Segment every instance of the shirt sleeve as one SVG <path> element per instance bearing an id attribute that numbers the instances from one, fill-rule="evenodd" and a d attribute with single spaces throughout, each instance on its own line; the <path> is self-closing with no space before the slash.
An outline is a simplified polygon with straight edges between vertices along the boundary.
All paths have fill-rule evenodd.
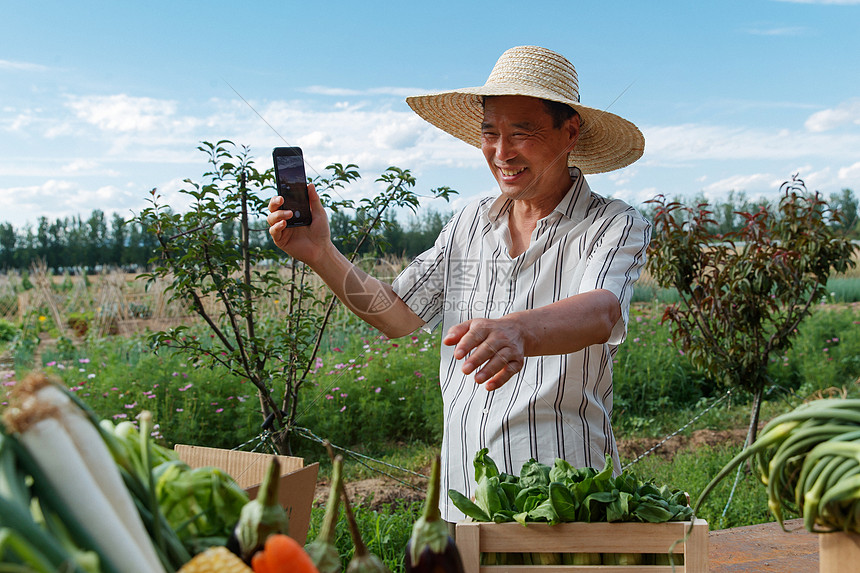
<path id="1" fill-rule="evenodd" d="M 585 292 L 596 289 L 606 289 L 615 294 L 620 303 L 622 316 L 613 328 L 608 344 L 620 344 L 626 336 L 630 303 L 633 291 L 633 285 L 639 277 L 646 262 L 646 251 L 650 241 L 651 225 L 644 217 L 631 207 L 627 207 L 597 222 L 600 230 L 592 243 L 593 247 L 588 256 L 587 264 L 579 292 Z"/>
<path id="2" fill-rule="evenodd" d="M 443 317 L 443 308 L 445 283 L 446 254 L 449 247 L 448 243 L 449 229 L 452 225 L 453 218 L 443 228 L 432 247 L 414 259 L 398 276 L 391 284 L 393 290 L 425 324 L 423 329 L 429 332 L 439 324 Z"/>

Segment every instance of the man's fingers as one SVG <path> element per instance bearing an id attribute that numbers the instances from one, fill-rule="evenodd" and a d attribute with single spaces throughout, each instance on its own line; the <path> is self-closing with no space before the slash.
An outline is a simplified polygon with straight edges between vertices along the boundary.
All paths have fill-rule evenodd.
<path id="1" fill-rule="evenodd" d="M 496 358 L 497 354 L 497 350 L 484 342 L 473 349 L 468 349 L 472 352 L 463 363 L 462 370 L 464 374 L 470 374 L 483 364 L 484 364 Z M 459 344 L 457 350 L 461 350 Z M 457 358 L 457 354 L 455 351 L 455 358 Z M 464 356 L 468 353 L 464 352 Z"/>
<path id="2" fill-rule="evenodd" d="M 512 377 L 522 369 L 522 364 L 511 362 L 506 367 L 506 368 L 498 372 L 489 380 L 484 384 L 486 391 L 492 391 L 498 389 L 508 381 Z"/>
<path id="3" fill-rule="evenodd" d="M 487 338 L 488 334 L 485 330 L 476 328 L 471 324 L 469 330 L 463 334 L 458 342 L 454 352 L 454 358 L 459 360 L 467 356 L 470 352 L 477 351 Z M 484 348 L 483 353 L 476 356 L 470 356 L 470 361 L 481 360 L 475 366 L 480 364 L 487 360 L 492 349 Z"/>
<path id="4" fill-rule="evenodd" d="M 449 328 L 446 334 L 441 342 L 447 346 L 455 345 L 459 343 L 464 335 L 469 331 L 471 321 L 465 321 Z"/>
<path id="5" fill-rule="evenodd" d="M 279 195 L 276 195 L 270 199 L 268 206 L 270 213 L 275 213 L 279 208 L 283 202 L 284 198 Z"/>
<path id="6" fill-rule="evenodd" d="M 477 383 L 485 383 L 501 375 L 504 379 L 502 383 L 508 379 L 514 374 L 520 370 L 522 365 L 516 357 L 510 352 L 501 351 L 493 353 L 491 357 L 487 360 L 474 376 Z"/>

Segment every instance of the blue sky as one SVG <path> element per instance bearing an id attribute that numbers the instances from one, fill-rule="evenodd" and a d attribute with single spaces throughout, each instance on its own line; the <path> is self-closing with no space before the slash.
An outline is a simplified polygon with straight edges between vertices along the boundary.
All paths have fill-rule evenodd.
<path id="1" fill-rule="evenodd" d="M 636 164 L 614 173 L 588 177 L 594 190 L 639 205 L 659 193 L 687 198 L 700 193 L 718 201 L 734 189 L 753 197 L 777 197 L 779 184 L 797 172 L 810 188 L 828 195 L 847 187 L 860 195 L 860 71 L 856 35 L 860 22 L 860 0 L 795 2 L 771 0 L 707 2 L 673 1 L 429 2 L 191 2 L 15 2 L 0 0 L 4 20 L 0 37 L 0 221 L 22 227 L 44 217 L 88 216 L 94 209 L 128 216 L 144 207 L 148 191 L 155 186 L 178 208 L 183 178 L 199 180 L 207 165 L 197 143 L 227 139 L 250 146 L 262 167 L 269 167 L 271 148 L 284 143 L 234 92 L 231 85 L 291 144 L 303 146 L 311 175 L 333 162 L 359 164 L 364 180 L 346 193 L 356 197 L 375 192 L 374 180 L 389 164 L 410 169 L 417 176 L 419 191 L 447 184 L 462 193 L 456 203 L 494 192 L 494 183 L 479 151 L 433 128 L 415 116 L 403 100 L 408 95 L 483 84 L 500 53 L 516 45 L 541 45 L 568 56 L 578 70 L 582 104 L 609 110 L 636 123 L 646 136 L 646 153 Z"/>

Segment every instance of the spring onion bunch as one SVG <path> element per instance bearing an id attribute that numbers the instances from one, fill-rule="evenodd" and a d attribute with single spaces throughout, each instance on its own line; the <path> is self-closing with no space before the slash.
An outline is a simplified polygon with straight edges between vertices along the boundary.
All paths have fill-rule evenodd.
<path id="1" fill-rule="evenodd" d="M 732 459 L 704 489 L 695 506 L 696 511 L 718 483 L 745 461 L 750 460 L 757 478 L 767 487 L 769 509 L 783 527 L 785 511 L 802 515 L 805 528 L 814 533 L 841 531 L 860 533 L 860 399 L 837 399 L 829 398 L 807 402 L 787 413 L 775 417 L 764 427 L 756 441 Z"/>

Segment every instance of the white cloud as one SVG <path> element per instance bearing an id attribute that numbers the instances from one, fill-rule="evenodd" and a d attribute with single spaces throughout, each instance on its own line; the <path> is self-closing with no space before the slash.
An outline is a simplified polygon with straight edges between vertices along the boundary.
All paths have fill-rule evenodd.
<path id="1" fill-rule="evenodd" d="M 780 160 L 813 157 L 841 158 L 856 158 L 856 150 L 860 148 L 860 133 L 852 134 L 828 135 L 782 129 L 778 130 L 697 124 L 680 124 L 682 125 L 656 126 L 643 128 L 646 140 L 645 160 L 651 164 L 669 164 L 708 160 L 761 160 L 765 159 Z"/>
<path id="2" fill-rule="evenodd" d="M 27 62 L 23 62 L 4 60 L 0 60 L 0 70 L 35 72 L 41 72 L 46 71 L 50 68 L 44 65 Z"/>
<path id="3" fill-rule="evenodd" d="M 18 212 L 27 213 L 39 212 L 50 219 L 58 217 L 62 211 L 58 204 L 64 202 L 76 189 L 72 182 L 64 180 L 49 179 L 41 184 L 0 189 L 0 213 Z M 49 213 L 57 213 L 57 215 L 49 215 Z M 31 222 L 37 217 L 32 217 Z"/>
<path id="4" fill-rule="evenodd" d="M 89 171 L 99 166 L 99 162 L 89 159 L 76 159 L 60 167 L 62 171 L 68 173 L 78 173 L 84 171 Z"/>
<path id="5" fill-rule="evenodd" d="M 847 125 L 856 125 L 860 126 L 860 98 L 852 98 L 841 103 L 834 108 L 819 111 L 811 115 L 804 124 L 809 131 L 817 133 L 827 131 Z"/>
<path id="6" fill-rule="evenodd" d="M 31 111 L 29 110 L 23 112 L 17 113 L 7 118 L 5 117 L 0 120 L 0 126 L 4 131 L 13 132 L 24 132 L 34 121 L 34 117 Z"/>
<path id="7" fill-rule="evenodd" d="M 78 118 L 103 130 L 116 132 L 149 131 L 163 128 L 170 123 L 176 112 L 177 105 L 175 101 L 160 100 L 144 97 L 132 97 L 125 94 L 106 96 L 95 96 L 73 97 L 67 104 L 69 108 L 73 110 Z"/>
<path id="8" fill-rule="evenodd" d="M 838 169 L 838 179 L 842 181 L 853 182 L 856 186 L 860 179 L 860 161 L 859 161 L 849 166 Z"/>
<path id="9" fill-rule="evenodd" d="M 404 150 L 415 146 L 421 135 L 422 129 L 421 120 L 416 116 L 412 116 L 400 122 L 394 122 L 378 125 L 369 135 L 370 139 L 372 140 L 379 146 L 386 149 Z"/>
<path id="10" fill-rule="evenodd" d="M 807 28 L 795 26 L 793 27 L 783 27 L 761 28 L 750 28 L 746 30 L 747 33 L 752 35 L 767 36 L 799 36 L 804 34 L 807 32 Z"/>
<path id="11" fill-rule="evenodd" d="M 299 90 L 305 93 L 316 95 L 320 95 L 340 97 L 386 96 L 392 96 L 400 98 L 408 97 L 413 95 L 430 93 L 431 91 L 414 88 L 392 87 L 385 87 L 371 88 L 362 90 L 314 85 Z"/>
<path id="12" fill-rule="evenodd" d="M 734 190 L 738 192 L 745 191 L 752 188 L 771 187 L 773 184 L 773 175 L 765 173 L 754 173 L 750 174 L 739 174 L 730 176 L 714 182 L 702 188 L 705 195 L 710 201 L 716 201 L 725 198 L 729 192 Z"/>

